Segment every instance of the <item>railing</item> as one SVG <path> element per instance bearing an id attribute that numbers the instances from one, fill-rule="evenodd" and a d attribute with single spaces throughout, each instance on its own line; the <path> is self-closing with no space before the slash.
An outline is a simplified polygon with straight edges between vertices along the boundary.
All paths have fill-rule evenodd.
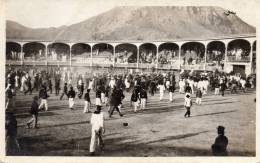
<path id="1" fill-rule="evenodd" d="M 34 61 L 30 60 L 23 60 L 23 64 L 26 65 L 45 65 L 46 64 L 46 60 L 32 60 Z"/>
<path id="2" fill-rule="evenodd" d="M 9 65 L 21 65 L 21 60 L 6 60 L 6 64 Z"/>
<path id="3" fill-rule="evenodd" d="M 204 63 L 200 63 L 202 64 L 188 65 L 181 65 L 181 69 L 188 70 L 192 70 L 190 69 L 197 70 L 204 70 L 205 66 Z"/>
<path id="4" fill-rule="evenodd" d="M 154 63 L 139 63 L 139 68 L 154 68 L 152 67 L 156 68 L 156 64 Z"/>
<path id="5" fill-rule="evenodd" d="M 227 61 L 230 62 L 250 62 L 250 56 L 243 56 L 239 57 L 235 56 L 227 56 Z"/>
<path id="6" fill-rule="evenodd" d="M 115 67 L 120 67 L 125 68 L 123 67 L 136 68 L 137 67 L 137 63 L 115 63 Z"/>

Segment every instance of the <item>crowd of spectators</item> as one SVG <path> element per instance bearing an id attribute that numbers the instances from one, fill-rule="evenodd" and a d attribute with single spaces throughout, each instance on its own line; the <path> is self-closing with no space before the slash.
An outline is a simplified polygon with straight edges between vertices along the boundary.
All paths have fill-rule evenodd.
<path id="1" fill-rule="evenodd" d="M 229 61 L 249 61 L 249 50 L 247 50 L 240 48 L 233 48 L 229 50 L 228 49 L 227 54 Z"/>

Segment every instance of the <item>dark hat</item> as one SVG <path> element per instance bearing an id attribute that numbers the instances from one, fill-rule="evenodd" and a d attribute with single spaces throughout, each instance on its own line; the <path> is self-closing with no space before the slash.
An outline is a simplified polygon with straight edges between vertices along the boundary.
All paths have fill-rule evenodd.
<path id="1" fill-rule="evenodd" d="M 188 98 L 191 96 L 188 94 L 185 96 Z"/>
<path id="2" fill-rule="evenodd" d="M 219 126 L 217 127 L 218 133 L 224 133 L 225 127 L 221 126 Z"/>

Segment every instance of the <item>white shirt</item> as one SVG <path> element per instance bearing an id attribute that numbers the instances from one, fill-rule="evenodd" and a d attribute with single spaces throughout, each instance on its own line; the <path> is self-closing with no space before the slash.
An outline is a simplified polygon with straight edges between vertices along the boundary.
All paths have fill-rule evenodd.
<path id="1" fill-rule="evenodd" d="M 91 89 L 89 90 L 93 89 L 93 81 L 90 81 L 89 84 L 88 89 Z"/>
<path id="2" fill-rule="evenodd" d="M 184 105 L 187 107 L 191 107 L 191 99 L 190 98 L 186 98 L 185 96 L 185 101 Z"/>
<path id="3" fill-rule="evenodd" d="M 91 119 L 90 122 L 92 126 L 92 130 L 98 131 L 102 126 L 103 128 L 104 120 L 103 112 L 99 112 L 101 113 L 99 114 L 92 113 Z"/>
<path id="4" fill-rule="evenodd" d="M 165 89 L 164 85 L 158 85 L 158 86 L 160 93 L 163 93 Z"/>
<path id="5" fill-rule="evenodd" d="M 111 79 L 109 83 L 109 86 L 113 89 L 115 85 L 115 80 L 113 79 Z"/>
<path id="6" fill-rule="evenodd" d="M 130 83 L 128 81 L 126 77 L 125 81 L 125 85 L 127 89 L 128 88 L 130 87 Z"/>

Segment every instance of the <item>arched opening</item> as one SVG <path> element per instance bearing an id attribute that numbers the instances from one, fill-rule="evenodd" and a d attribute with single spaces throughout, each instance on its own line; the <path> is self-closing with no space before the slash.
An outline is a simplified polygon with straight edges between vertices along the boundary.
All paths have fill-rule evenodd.
<path id="1" fill-rule="evenodd" d="M 210 42 L 207 46 L 206 61 L 208 66 L 220 66 L 224 64 L 225 54 L 225 44 L 223 42 L 219 41 L 214 41 Z"/>
<path id="2" fill-rule="evenodd" d="M 93 59 L 93 63 L 98 64 L 113 64 L 113 46 L 109 44 L 105 43 L 98 43 L 100 44 L 95 44 L 93 47 L 92 55 Z"/>
<path id="3" fill-rule="evenodd" d="M 230 62 L 249 62 L 250 60 L 250 49 L 251 51 L 250 43 L 248 41 L 241 39 L 237 39 L 239 40 L 234 40 L 228 43 L 227 54 L 227 60 Z"/>
<path id="4" fill-rule="evenodd" d="M 139 63 L 143 63 L 156 64 L 157 60 L 156 51 L 157 53 L 157 48 L 155 44 L 149 43 L 145 43 L 141 45 L 140 44 L 139 53 Z"/>
<path id="5" fill-rule="evenodd" d="M 46 48 L 44 44 L 36 42 L 32 42 L 24 44 L 23 48 L 24 54 L 24 60 L 31 61 L 42 61 L 46 60 L 46 58 L 45 54 Z"/>
<path id="6" fill-rule="evenodd" d="M 6 60 L 10 60 L 15 61 L 21 60 L 21 45 L 17 43 L 13 42 L 6 42 Z"/>
<path id="7" fill-rule="evenodd" d="M 189 42 L 184 44 L 183 44 L 181 48 L 181 65 L 201 65 L 205 63 L 205 47 L 202 43 L 196 42 Z"/>
<path id="8" fill-rule="evenodd" d="M 85 62 L 83 63 L 90 62 L 91 62 L 91 46 L 87 44 L 83 43 L 76 43 L 78 44 L 74 44 L 71 48 L 72 63 L 73 62 L 80 63 Z"/>
<path id="9" fill-rule="evenodd" d="M 64 62 L 69 61 L 70 55 L 70 46 L 64 43 L 53 43 L 48 45 L 48 61 L 60 61 Z"/>
<path id="10" fill-rule="evenodd" d="M 115 62 L 118 63 L 137 63 L 137 46 L 129 43 L 123 43 L 125 44 L 120 44 L 115 47 Z"/>
<path id="11" fill-rule="evenodd" d="M 173 43 L 164 43 L 159 46 L 159 56 L 158 60 L 159 64 L 171 64 L 171 65 L 175 63 L 177 62 L 175 61 L 179 61 L 179 46 L 177 44 Z"/>

